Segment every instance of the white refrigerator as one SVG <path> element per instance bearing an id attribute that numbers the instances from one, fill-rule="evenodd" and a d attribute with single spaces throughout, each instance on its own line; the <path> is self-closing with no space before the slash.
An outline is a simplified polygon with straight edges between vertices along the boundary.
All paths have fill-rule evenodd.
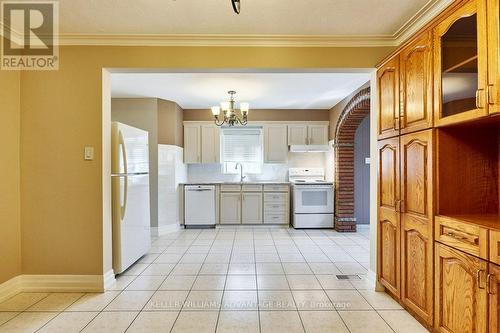
<path id="1" fill-rule="evenodd" d="M 113 267 L 115 274 L 120 274 L 150 250 L 150 216 L 149 175 L 149 159 L 148 132 L 117 122 L 112 122 L 112 211 L 113 257 Z"/>

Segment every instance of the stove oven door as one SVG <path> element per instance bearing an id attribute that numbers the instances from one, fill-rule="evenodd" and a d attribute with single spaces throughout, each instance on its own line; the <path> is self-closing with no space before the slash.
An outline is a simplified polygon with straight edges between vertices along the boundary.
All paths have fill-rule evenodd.
<path id="1" fill-rule="evenodd" d="M 295 185 L 294 190 L 294 213 L 299 214 L 329 214 L 333 213 L 333 185 Z"/>

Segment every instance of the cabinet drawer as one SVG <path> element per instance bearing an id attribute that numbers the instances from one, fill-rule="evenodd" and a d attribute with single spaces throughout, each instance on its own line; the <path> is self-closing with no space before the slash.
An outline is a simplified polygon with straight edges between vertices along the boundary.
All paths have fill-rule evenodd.
<path id="1" fill-rule="evenodd" d="M 287 214 L 285 213 L 270 214 L 266 213 L 264 216 L 264 223 L 267 224 L 286 224 L 288 223 Z"/>
<path id="2" fill-rule="evenodd" d="M 290 186 L 282 184 L 284 185 L 277 184 L 273 185 L 271 184 L 267 184 L 269 185 L 264 185 L 264 191 L 267 192 L 288 192 L 289 188 L 289 187 Z"/>
<path id="3" fill-rule="evenodd" d="M 286 203 L 288 199 L 288 194 L 286 193 L 265 193 L 264 196 L 264 202 L 266 203 L 273 202 L 277 202 Z"/>
<path id="4" fill-rule="evenodd" d="M 453 218 L 442 216 L 436 216 L 435 227 L 435 239 L 440 242 L 473 255 L 488 260 L 488 230 L 479 226 L 465 223 Z"/>
<path id="5" fill-rule="evenodd" d="M 286 212 L 288 207 L 287 203 L 281 202 L 268 202 L 264 204 L 264 209 L 266 213 L 285 212 Z"/>
<path id="6" fill-rule="evenodd" d="M 221 185 L 221 192 L 237 192 L 241 190 L 241 185 L 231 184 L 224 184 L 226 185 Z"/>
<path id="7" fill-rule="evenodd" d="M 500 231 L 495 231 L 489 230 L 490 236 L 490 254 L 489 252 L 490 257 L 490 261 L 500 265 Z"/>
<path id="8" fill-rule="evenodd" d="M 262 185 L 257 185 L 254 184 L 250 185 L 242 185 L 242 191 L 247 192 L 258 192 L 262 191 Z"/>

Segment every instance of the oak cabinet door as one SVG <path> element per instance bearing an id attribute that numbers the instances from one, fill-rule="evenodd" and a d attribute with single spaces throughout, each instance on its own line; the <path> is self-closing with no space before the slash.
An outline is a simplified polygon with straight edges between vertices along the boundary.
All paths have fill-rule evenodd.
<path id="1" fill-rule="evenodd" d="M 311 145 L 327 145 L 328 143 L 328 125 L 309 125 L 308 128 L 308 144 Z"/>
<path id="2" fill-rule="evenodd" d="M 451 333 L 478 333 L 487 331 L 488 305 L 486 287 L 487 272 L 488 266 L 487 262 L 444 245 L 437 243 L 436 248 L 435 265 L 436 269 L 435 280 L 435 328 L 436 332 Z"/>
<path id="3" fill-rule="evenodd" d="M 241 224 L 241 192 L 221 192 L 220 197 L 220 224 Z"/>
<path id="4" fill-rule="evenodd" d="M 489 268 L 487 284 L 487 291 L 489 295 L 489 333 L 500 333 L 500 325 L 499 321 L 500 317 L 499 295 L 500 287 L 500 266 L 493 264 L 489 264 Z"/>
<path id="5" fill-rule="evenodd" d="M 433 58 L 434 66 L 434 109 L 435 125 L 440 126 L 473 120 L 488 115 L 488 68 L 487 27 L 486 0 L 470 0 L 464 2 L 462 6 L 457 9 L 435 27 L 433 33 L 434 39 L 433 46 L 434 54 Z"/>
<path id="6" fill-rule="evenodd" d="M 201 125 L 201 162 L 210 164 L 211 163 L 219 163 L 220 159 L 220 135 L 219 128 L 215 125 Z"/>
<path id="7" fill-rule="evenodd" d="M 401 105 L 400 116 L 401 134 L 412 132 L 432 127 L 433 116 L 432 109 L 432 45 L 431 32 L 418 39 L 403 50 L 400 55 L 400 65 Z"/>
<path id="8" fill-rule="evenodd" d="M 410 308 L 417 315 L 431 326 L 433 321 L 433 140 L 433 130 L 427 130 L 421 132 L 403 135 L 400 142 L 401 159 L 401 201 L 400 205 L 401 215 L 401 298 L 404 304 Z"/>
<path id="9" fill-rule="evenodd" d="M 487 0 L 487 21 L 488 29 L 487 27 L 488 35 L 488 109 L 490 114 L 500 113 L 500 0 Z"/>
<path id="10" fill-rule="evenodd" d="M 264 157 L 266 163 L 286 163 L 288 156 L 287 133 L 287 125 L 264 125 Z"/>
<path id="11" fill-rule="evenodd" d="M 242 192 L 242 224 L 259 224 L 263 223 L 263 209 L 262 205 L 263 201 L 263 197 L 262 192 Z"/>
<path id="12" fill-rule="evenodd" d="M 302 125 L 296 124 L 292 125 L 288 125 L 288 145 L 307 145 L 308 143 L 308 126 L 305 124 Z"/>
<path id="13" fill-rule="evenodd" d="M 399 113 L 400 103 L 399 98 L 400 94 L 399 87 L 399 56 L 396 56 L 378 70 L 377 74 L 379 101 L 379 113 L 378 138 L 381 139 L 399 135 Z"/>
<path id="14" fill-rule="evenodd" d="M 400 185 L 399 142 L 399 137 L 383 140 L 378 142 L 379 165 L 378 185 L 379 183 L 378 204 L 378 277 L 380 282 L 393 294 L 399 298 L 400 296 L 400 227 L 399 204 Z"/>
<path id="15" fill-rule="evenodd" d="M 188 164 L 193 163 L 201 163 L 201 130 L 200 125 L 194 125 L 188 124 L 184 126 L 184 162 Z"/>

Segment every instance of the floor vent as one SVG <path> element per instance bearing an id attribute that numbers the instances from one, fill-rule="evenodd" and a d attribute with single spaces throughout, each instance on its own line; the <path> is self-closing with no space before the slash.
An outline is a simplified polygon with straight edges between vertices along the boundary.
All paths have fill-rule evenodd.
<path id="1" fill-rule="evenodd" d="M 337 279 L 342 280 L 360 280 L 361 278 L 357 275 L 336 275 Z"/>

